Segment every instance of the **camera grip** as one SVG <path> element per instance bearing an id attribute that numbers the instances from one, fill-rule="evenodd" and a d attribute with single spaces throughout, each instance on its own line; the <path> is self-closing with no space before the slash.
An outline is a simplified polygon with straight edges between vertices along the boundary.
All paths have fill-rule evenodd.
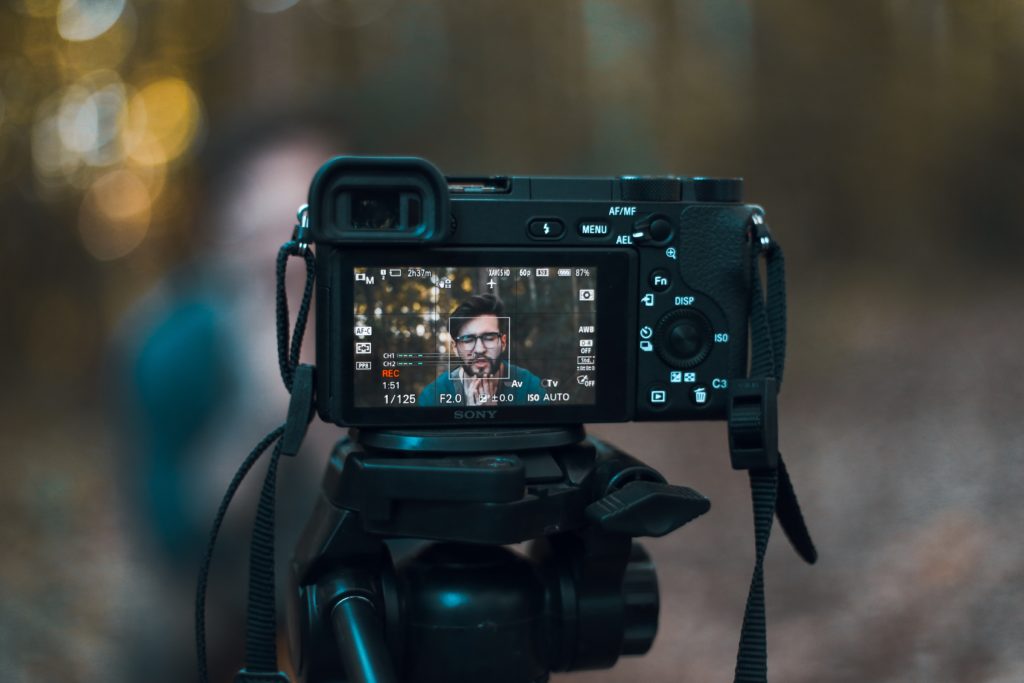
<path id="1" fill-rule="evenodd" d="M 747 353 L 747 321 L 749 317 L 750 274 L 749 269 L 749 245 L 746 227 L 752 208 L 748 205 L 714 205 L 688 205 L 681 214 L 679 235 L 676 242 L 680 275 L 689 287 L 706 295 L 720 307 L 725 316 L 730 339 L 729 350 L 729 373 L 735 377 L 745 376 Z"/>

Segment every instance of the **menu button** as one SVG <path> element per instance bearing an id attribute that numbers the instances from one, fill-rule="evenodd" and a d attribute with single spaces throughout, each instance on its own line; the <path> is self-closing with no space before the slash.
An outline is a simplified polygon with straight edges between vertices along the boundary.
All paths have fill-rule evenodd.
<path id="1" fill-rule="evenodd" d="M 581 237 L 594 238 L 601 238 L 610 235 L 610 227 L 607 222 L 599 221 L 581 221 L 577 227 L 578 233 Z"/>

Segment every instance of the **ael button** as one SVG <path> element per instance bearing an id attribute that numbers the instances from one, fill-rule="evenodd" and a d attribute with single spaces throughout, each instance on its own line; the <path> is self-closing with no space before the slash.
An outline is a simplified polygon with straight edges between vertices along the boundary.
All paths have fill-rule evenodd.
<path id="1" fill-rule="evenodd" d="M 662 242 L 670 238 L 672 234 L 672 224 L 664 218 L 658 217 L 651 222 L 649 229 L 649 234 L 652 241 L 658 242 Z"/>
<path id="2" fill-rule="evenodd" d="M 539 219 L 531 221 L 528 225 L 528 234 L 535 239 L 558 239 L 562 237 L 564 233 L 564 225 L 560 220 L 554 219 Z"/>
<path id="3" fill-rule="evenodd" d="M 635 243 L 642 243 L 646 242 L 661 243 L 667 242 L 673 236 L 673 225 L 669 220 L 661 216 L 649 216 L 638 221 L 634 224 L 632 238 Z"/>

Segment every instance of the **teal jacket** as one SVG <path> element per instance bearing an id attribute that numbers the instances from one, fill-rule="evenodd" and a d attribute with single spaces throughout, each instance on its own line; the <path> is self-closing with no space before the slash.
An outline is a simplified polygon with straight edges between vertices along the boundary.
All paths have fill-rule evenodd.
<path id="1" fill-rule="evenodd" d="M 514 365 L 508 364 L 510 370 L 508 379 L 499 380 L 499 392 L 503 394 L 511 394 L 513 398 L 509 401 L 502 401 L 501 405 L 527 405 L 529 393 L 537 396 L 537 403 L 541 402 L 546 393 L 539 378 L 527 370 Z M 446 371 L 419 394 L 418 405 L 430 407 L 445 405 L 467 405 L 463 389 L 466 382 L 459 379 L 452 379 L 451 372 Z M 449 394 L 453 397 L 457 394 L 462 394 L 462 399 L 460 403 L 441 404 L 438 398 L 440 394 Z"/>

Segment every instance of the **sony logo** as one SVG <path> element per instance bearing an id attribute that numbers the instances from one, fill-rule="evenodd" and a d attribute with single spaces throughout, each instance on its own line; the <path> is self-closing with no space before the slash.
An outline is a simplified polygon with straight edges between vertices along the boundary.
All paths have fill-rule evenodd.
<path id="1" fill-rule="evenodd" d="M 496 418 L 497 410 L 455 410 L 454 415 L 455 419 L 475 420 L 476 419 L 491 419 Z"/>

